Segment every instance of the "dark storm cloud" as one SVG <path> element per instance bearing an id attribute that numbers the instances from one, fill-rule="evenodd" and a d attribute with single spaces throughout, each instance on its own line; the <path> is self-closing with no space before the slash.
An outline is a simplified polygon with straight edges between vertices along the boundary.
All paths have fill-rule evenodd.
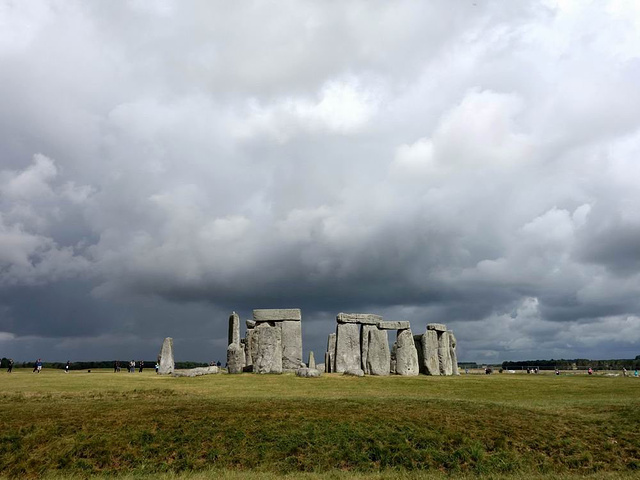
<path id="1" fill-rule="evenodd" d="M 305 349 L 322 352 L 337 311 L 375 311 L 391 319 L 410 319 L 416 332 L 432 321 L 444 322 L 457 331 L 461 359 L 491 361 L 511 358 L 631 355 L 640 339 L 638 190 L 640 142 L 640 42 L 637 5 L 633 2 L 405 2 L 291 3 L 276 10 L 271 3 L 149 2 L 107 3 L 0 2 L 0 309 L 0 348 L 16 357 L 153 356 L 163 336 L 171 335 L 195 359 L 223 358 L 227 314 L 234 309 L 247 319 L 253 307 L 302 307 Z"/>

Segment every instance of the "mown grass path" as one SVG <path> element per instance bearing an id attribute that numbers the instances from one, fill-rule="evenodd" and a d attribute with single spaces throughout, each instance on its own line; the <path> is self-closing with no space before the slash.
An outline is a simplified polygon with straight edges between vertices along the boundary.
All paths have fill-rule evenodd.
<path id="1" fill-rule="evenodd" d="M 520 476 L 605 473 L 640 474 L 640 381 L 636 378 L 497 374 L 493 376 L 360 378 L 326 375 L 319 379 L 304 379 L 289 375 L 213 375 L 195 378 L 159 377 L 151 371 L 142 374 L 45 371 L 39 375 L 19 369 L 12 374 L 0 374 L 0 474 L 9 477 L 33 477 L 56 472 L 63 475 L 117 474 L 136 475 L 206 471 L 287 473 L 344 471 L 359 474 L 382 472 Z"/>

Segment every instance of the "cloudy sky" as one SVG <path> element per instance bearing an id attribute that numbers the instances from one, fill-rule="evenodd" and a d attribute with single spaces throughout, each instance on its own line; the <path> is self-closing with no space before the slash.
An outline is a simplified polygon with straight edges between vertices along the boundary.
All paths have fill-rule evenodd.
<path id="1" fill-rule="evenodd" d="M 640 8 L 638 1 L 454 1 L 245 2 L 165 1 L 98 2 L 0 0 L 0 355 L 22 360 L 58 360 L 154 358 L 165 335 L 174 337 L 177 360 L 225 360 L 227 317 L 232 310 L 249 319 L 253 308 L 298 307 L 303 311 L 304 348 L 321 357 L 339 311 L 379 313 L 389 320 L 410 320 L 414 333 L 423 332 L 428 322 L 445 322 L 457 335 L 460 360 L 481 362 L 541 358 L 628 358 L 640 354 Z"/>

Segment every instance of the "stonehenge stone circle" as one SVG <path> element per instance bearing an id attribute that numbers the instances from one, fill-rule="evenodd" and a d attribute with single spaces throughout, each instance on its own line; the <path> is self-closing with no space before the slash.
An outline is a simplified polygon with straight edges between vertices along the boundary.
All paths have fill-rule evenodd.
<path id="1" fill-rule="evenodd" d="M 396 345 L 397 343 L 396 356 L 396 373 L 400 375 L 414 376 L 419 374 L 418 356 L 414 340 L 413 335 L 410 329 L 398 330 Z"/>
<path id="2" fill-rule="evenodd" d="M 164 339 L 158 358 L 158 362 L 159 366 L 158 373 L 163 375 L 172 374 L 175 369 L 175 364 L 173 350 L 173 340 L 170 336 Z"/>

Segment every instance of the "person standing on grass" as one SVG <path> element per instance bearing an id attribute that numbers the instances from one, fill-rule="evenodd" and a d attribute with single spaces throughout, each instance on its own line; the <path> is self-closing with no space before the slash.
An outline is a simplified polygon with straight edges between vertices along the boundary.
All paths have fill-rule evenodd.
<path id="1" fill-rule="evenodd" d="M 114 369 L 114 373 L 117 373 L 118 369 L 118 361 L 116 360 L 113 365 Z"/>
<path id="2" fill-rule="evenodd" d="M 623 377 L 627 377 L 627 371 L 626 367 L 623 367 Z"/>
<path id="3" fill-rule="evenodd" d="M 143 371 L 144 365 L 144 361 L 142 360 L 140 361 L 139 362 L 139 373 L 142 373 Z"/>
<path id="4" fill-rule="evenodd" d="M 12 373 L 12 371 L 14 363 L 13 359 L 9 359 L 8 364 L 8 368 L 7 372 L 10 373 Z"/>
<path id="5" fill-rule="evenodd" d="M 155 373 L 158 374 L 159 370 L 159 365 L 156 361 L 155 368 Z"/>
<path id="6" fill-rule="evenodd" d="M 69 373 L 70 365 L 70 361 L 67 361 L 67 362 L 65 366 L 65 373 Z"/>
<path id="7" fill-rule="evenodd" d="M 36 363 L 37 373 L 40 373 L 42 369 L 42 365 L 43 365 L 41 360 L 40 357 Z"/>
<path id="8" fill-rule="evenodd" d="M 589 367 L 588 370 L 588 375 L 592 375 L 593 373 L 593 371 L 591 367 Z"/>

